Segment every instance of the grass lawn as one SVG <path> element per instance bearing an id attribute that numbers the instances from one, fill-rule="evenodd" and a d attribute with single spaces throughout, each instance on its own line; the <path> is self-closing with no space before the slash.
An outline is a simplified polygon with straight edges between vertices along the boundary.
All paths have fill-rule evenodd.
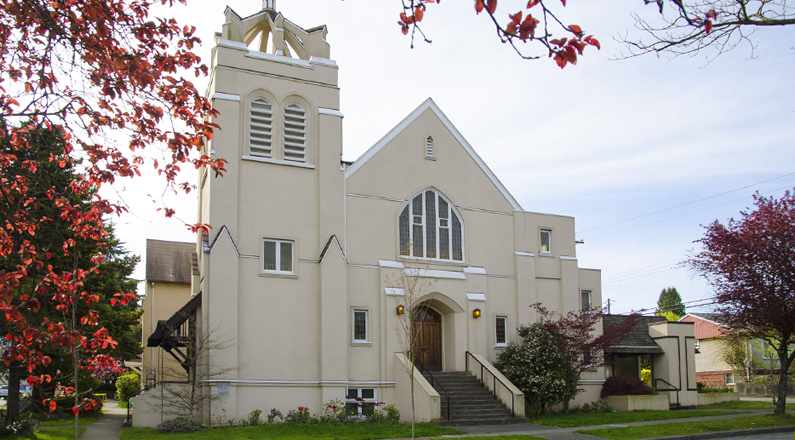
<path id="1" fill-rule="evenodd" d="M 250 427 L 219 428 L 189 433 L 170 433 L 162 434 L 150 428 L 123 428 L 120 440 L 222 440 L 289 439 L 302 439 L 310 437 L 316 439 L 347 439 L 354 440 L 400 438 L 411 437 L 411 425 L 354 424 L 338 425 L 281 423 Z M 466 434 L 462 431 L 429 423 L 416 424 L 416 437 L 429 437 L 456 434 Z"/>
<path id="2" fill-rule="evenodd" d="M 795 416 L 791 415 L 778 416 L 768 415 L 756 416 L 709 421 L 673 423 L 669 424 L 651 425 L 621 428 L 615 428 L 581 431 L 577 432 L 614 440 L 628 440 L 691 434 L 713 432 L 748 429 L 755 429 L 767 427 L 795 426 Z"/>
<path id="3" fill-rule="evenodd" d="M 43 427 L 40 431 L 35 433 L 31 436 L 19 436 L 15 435 L 4 437 L 4 439 L 13 440 L 75 440 L 74 431 L 75 431 L 73 427 Z M 85 428 L 80 428 L 80 433 L 81 437 L 85 429 Z"/>
<path id="4" fill-rule="evenodd" d="M 68 417 L 45 420 L 40 421 L 40 425 L 43 427 L 50 426 L 58 426 L 69 425 L 74 426 L 74 419 L 73 415 Z M 80 426 L 93 424 L 97 420 L 98 416 L 80 416 L 79 421 Z"/>
<path id="5" fill-rule="evenodd" d="M 678 410 L 674 411 L 638 411 L 614 413 L 587 413 L 565 414 L 550 414 L 536 417 L 529 419 L 530 423 L 558 427 L 573 427 L 636 422 L 698 417 L 731 414 L 737 414 L 737 411 L 708 411 L 686 410 Z"/>
<path id="6" fill-rule="evenodd" d="M 772 410 L 775 408 L 771 401 L 734 401 L 732 402 L 725 402 L 711 405 L 701 406 L 698 409 L 767 409 Z M 795 403 L 787 403 L 786 406 L 787 411 L 791 411 L 795 410 Z"/>
<path id="7" fill-rule="evenodd" d="M 526 435 L 515 435 L 511 436 L 486 436 L 470 437 L 466 437 L 465 440 L 545 440 L 544 438 Z"/>

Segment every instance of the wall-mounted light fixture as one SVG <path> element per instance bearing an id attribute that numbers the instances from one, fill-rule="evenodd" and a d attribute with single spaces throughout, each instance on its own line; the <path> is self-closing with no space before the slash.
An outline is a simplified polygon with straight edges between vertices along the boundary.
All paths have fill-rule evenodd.
<path id="1" fill-rule="evenodd" d="M 405 309 L 404 305 L 401 304 L 397 306 L 396 309 L 397 314 L 400 315 L 405 314 Z"/>
<path id="2" fill-rule="evenodd" d="M 480 317 L 482 312 L 481 311 L 479 308 L 477 308 L 473 310 L 473 318 L 477 319 L 478 318 Z"/>

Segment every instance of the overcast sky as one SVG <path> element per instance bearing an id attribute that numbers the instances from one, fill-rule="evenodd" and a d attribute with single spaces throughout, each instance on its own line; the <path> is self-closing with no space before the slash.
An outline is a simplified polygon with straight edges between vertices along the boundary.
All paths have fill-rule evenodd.
<path id="1" fill-rule="evenodd" d="M 619 34 L 637 35 L 630 13 L 634 11 L 654 19 L 657 6 L 644 6 L 643 1 L 570 1 L 564 16 L 601 40 L 602 51 L 589 47 L 577 65 L 559 69 L 552 60 L 523 61 L 506 45 L 500 44 L 487 17 L 475 15 L 471 1 L 448 1 L 429 6 L 423 25 L 433 44 L 417 43 L 413 50 L 397 25 L 400 0 L 277 0 L 276 9 L 305 29 L 326 23 L 332 58 L 339 64 L 344 134 L 344 159 L 352 162 L 422 102 L 431 96 L 526 211 L 575 216 L 580 267 L 602 269 L 604 300 L 611 299 L 613 313 L 653 307 L 662 288 L 675 286 L 686 302 L 711 297 L 710 288 L 685 269 L 677 266 L 697 244 L 705 225 L 717 219 L 723 222 L 751 205 L 753 192 L 776 196 L 795 186 L 795 93 L 793 89 L 795 27 L 760 30 L 750 37 L 757 46 L 752 54 L 748 43 L 710 62 L 710 52 L 691 58 L 644 57 L 615 61 L 623 47 L 612 38 Z M 158 194 L 158 183 L 139 181 L 117 183 L 116 189 L 134 212 L 117 222 L 117 231 L 131 252 L 144 256 L 146 238 L 194 241 L 179 221 L 162 221 L 145 194 Z M 157 11 L 197 27 L 204 44 L 197 51 L 207 63 L 213 36 L 223 24 L 224 1 L 188 0 L 189 6 Z M 168 200 L 186 223 L 195 221 L 195 197 Z M 257 0 L 227 2 L 242 17 L 258 12 L 262 3 Z M 498 17 L 520 9 L 525 1 L 504 0 L 499 3 Z M 143 263 L 134 276 L 144 278 Z"/>

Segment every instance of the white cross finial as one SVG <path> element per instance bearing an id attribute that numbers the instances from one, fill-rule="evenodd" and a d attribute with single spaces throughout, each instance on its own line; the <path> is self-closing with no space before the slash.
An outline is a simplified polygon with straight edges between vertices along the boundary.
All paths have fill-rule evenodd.
<path id="1" fill-rule="evenodd" d="M 275 10 L 275 0 L 263 0 L 263 9 Z"/>

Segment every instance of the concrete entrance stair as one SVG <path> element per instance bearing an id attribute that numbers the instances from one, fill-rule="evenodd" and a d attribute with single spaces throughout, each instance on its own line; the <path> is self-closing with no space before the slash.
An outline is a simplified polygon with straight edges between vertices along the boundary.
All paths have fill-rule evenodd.
<path id="1" fill-rule="evenodd" d="M 423 375 L 434 387 L 441 397 L 441 419 L 439 423 L 443 425 L 487 425 L 517 423 L 526 423 L 526 418 L 513 416 L 510 409 L 505 407 L 476 377 L 467 372 L 431 372 L 423 371 Z M 448 406 L 450 405 L 450 418 L 447 420 Z M 445 390 L 449 395 L 449 403 L 446 395 Z"/>

